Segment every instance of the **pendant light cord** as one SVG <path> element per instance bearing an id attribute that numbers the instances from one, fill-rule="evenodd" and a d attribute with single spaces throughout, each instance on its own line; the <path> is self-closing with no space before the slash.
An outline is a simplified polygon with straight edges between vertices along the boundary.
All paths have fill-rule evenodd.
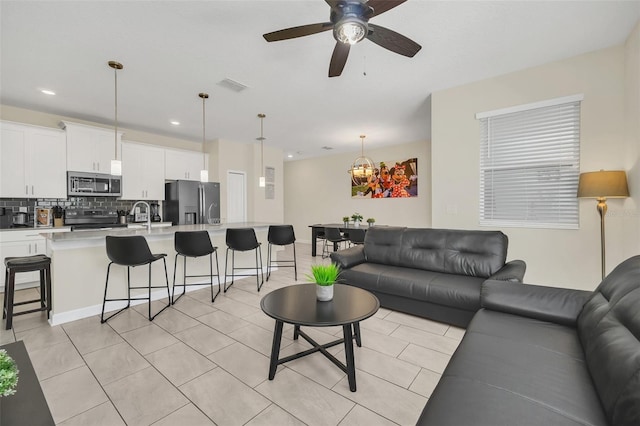
<path id="1" fill-rule="evenodd" d="M 202 138 L 203 142 L 202 141 L 202 146 L 203 154 L 205 151 L 205 99 L 206 99 L 203 95 L 202 100 L 202 120 L 203 126 L 202 124 L 203 130 L 203 134 Z M 203 167 L 204 165 L 204 157 L 203 159 Z"/>
<path id="2" fill-rule="evenodd" d="M 205 135 L 206 135 L 205 131 L 206 127 L 205 126 L 206 120 L 205 107 L 205 103 L 206 99 L 210 96 L 206 93 L 202 92 L 197 95 L 202 99 L 202 151 L 205 155 L 205 148 L 206 140 Z M 203 155 L 203 170 L 207 169 L 206 168 L 206 163 L 205 156 Z"/>
<path id="3" fill-rule="evenodd" d="M 260 119 L 260 137 L 256 139 L 260 140 L 261 156 L 261 167 L 260 176 L 263 177 L 264 175 L 264 153 L 263 146 L 265 138 L 264 139 L 263 132 L 263 121 L 266 116 L 265 114 L 261 113 L 257 115 Z"/>
<path id="4" fill-rule="evenodd" d="M 114 67 L 115 85 L 115 124 L 114 139 L 115 159 L 117 160 L 118 157 L 117 152 L 117 143 L 118 121 L 118 94 L 117 71 L 117 67 Z"/>

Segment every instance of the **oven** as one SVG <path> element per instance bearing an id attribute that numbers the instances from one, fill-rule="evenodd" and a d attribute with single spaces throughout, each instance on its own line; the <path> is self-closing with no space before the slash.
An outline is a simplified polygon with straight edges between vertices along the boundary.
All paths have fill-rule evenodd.
<path id="1" fill-rule="evenodd" d="M 88 230 L 96 230 L 116 228 L 126 228 L 128 224 L 119 222 L 117 210 L 111 209 L 100 209 L 78 208 L 76 209 L 66 209 L 65 214 L 65 225 L 71 227 L 71 231 Z"/>

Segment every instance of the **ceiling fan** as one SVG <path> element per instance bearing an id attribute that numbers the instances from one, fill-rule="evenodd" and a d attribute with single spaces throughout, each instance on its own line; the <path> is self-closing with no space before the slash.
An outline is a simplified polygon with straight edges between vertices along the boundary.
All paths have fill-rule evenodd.
<path id="1" fill-rule="evenodd" d="M 336 41 L 329 68 L 329 77 L 335 77 L 341 74 L 345 65 L 351 46 L 365 38 L 384 48 L 396 53 L 412 58 L 422 47 L 411 39 L 384 27 L 369 23 L 369 19 L 385 12 L 403 3 L 408 0 L 325 0 L 331 9 L 330 22 L 312 24 L 294 27 L 268 33 L 263 35 L 266 41 L 271 42 L 306 36 L 326 31 L 333 29 L 333 35 Z"/>

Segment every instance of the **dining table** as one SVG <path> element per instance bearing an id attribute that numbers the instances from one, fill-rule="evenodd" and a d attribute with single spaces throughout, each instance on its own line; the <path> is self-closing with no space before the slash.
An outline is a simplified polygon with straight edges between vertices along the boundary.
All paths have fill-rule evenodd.
<path id="1" fill-rule="evenodd" d="M 311 229 L 312 233 L 312 256 L 315 257 L 317 252 L 316 247 L 318 237 L 324 235 L 324 228 L 338 228 L 340 232 L 347 233 L 352 229 L 361 229 L 365 231 L 370 227 L 366 225 L 355 226 L 351 223 L 346 224 L 344 223 L 330 223 L 328 224 L 318 224 L 308 225 Z M 334 251 L 337 250 L 337 243 L 334 243 Z"/>

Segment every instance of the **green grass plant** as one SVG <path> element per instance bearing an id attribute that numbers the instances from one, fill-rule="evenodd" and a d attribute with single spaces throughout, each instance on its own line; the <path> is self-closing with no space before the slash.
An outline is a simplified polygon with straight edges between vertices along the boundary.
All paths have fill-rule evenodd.
<path id="1" fill-rule="evenodd" d="M 333 285 L 337 281 L 340 274 L 340 268 L 336 264 L 330 263 L 332 264 L 320 264 L 311 266 L 311 275 L 306 275 L 307 278 L 318 285 L 323 286 L 328 286 Z"/>

